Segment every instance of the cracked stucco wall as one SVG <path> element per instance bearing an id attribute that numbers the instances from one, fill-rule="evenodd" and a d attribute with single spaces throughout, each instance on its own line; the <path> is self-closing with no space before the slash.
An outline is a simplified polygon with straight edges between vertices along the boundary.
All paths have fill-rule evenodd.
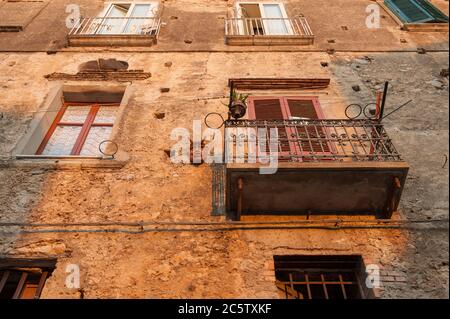
<path id="1" fill-rule="evenodd" d="M 36 29 L 28 29 L 14 39 L 0 33 L 0 47 L 4 50 L 44 50 L 44 52 L 0 52 L 0 221 L 36 223 L 119 222 L 218 222 L 224 218 L 211 216 L 211 172 L 208 166 L 172 165 L 163 151 L 171 145 L 170 132 L 175 127 L 191 128 L 193 119 L 203 119 L 208 112 L 226 113 L 225 104 L 228 96 L 227 79 L 234 77 L 331 77 L 330 87 L 318 95 L 327 116 L 342 116 L 346 104 L 370 102 L 385 80 L 390 80 L 392 88 L 387 105 L 389 110 L 413 97 L 413 103 L 385 120 L 389 134 L 411 167 L 400 209 L 393 218 L 448 218 L 448 165 L 444 161 L 448 153 L 448 79 L 439 76 L 440 69 L 448 67 L 448 52 L 429 52 L 425 55 L 403 52 L 341 52 L 331 55 L 321 52 L 288 52 L 294 50 L 323 50 L 329 47 L 327 39 L 336 38 L 335 48 L 339 50 L 414 50 L 418 47 L 448 49 L 448 34 L 403 34 L 390 20 L 373 41 L 361 33 L 361 27 L 331 34 L 328 21 L 310 18 L 318 39 L 313 48 L 283 48 L 284 52 L 266 52 L 281 48 L 248 48 L 228 48 L 223 45 L 222 21 L 216 17 L 227 13 L 227 2 L 217 0 L 206 15 L 202 15 L 209 0 L 189 1 L 192 6 L 185 10 L 186 1 L 165 1 L 164 17 L 178 16 L 167 24 L 157 46 L 143 49 L 117 48 L 79 49 L 63 48 L 65 30 L 35 36 Z M 448 298 L 448 227 L 446 223 L 412 229 L 324 230 L 166 231 L 133 234 L 125 232 L 82 232 L 24 233 L 13 227 L 0 234 L 0 255 L 16 257 L 58 257 L 57 268 L 44 287 L 43 298 L 80 298 L 80 291 L 65 288 L 66 266 L 73 263 L 80 266 L 84 298 L 242 297 L 246 298 L 281 297 L 275 286 L 271 263 L 275 254 L 361 254 L 366 262 L 379 264 L 383 270 L 384 287 L 380 292 L 382 298 Z M 77 73 L 79 64 L 96 58 L 114 58 L 128 62 L 131 68 L 153 73 L 151 78 L 127 84 L 133 87 L 133 93 L 121 119 L 117 139 L 120 149 L 129 155 L 129 162 L 121 169 L 102 168 L 92 169 L 50 169 L 44 165 L 18 167 L 10 157 L 12 149 L 29 128 L 30 122 L 52 88 L 64 83 L 45 79 L 44 75 L 54 72 Z M 352 25 L 354 8 L 364 9 L 367 1 L 353 1 L 352 6 L 342 11 L 339 5 L 329 8 L 341 11 L 342 24 Z M 54 36 L 59 40 L 61 52 L 49 55 L 44 53 Z M 33 23 L 60 23 L 60 16 L 36 18 Z M 305 1 L 297 1 L 307 11 L 320 10 L 321 0 L 305 7 Z M 64 82 L 69 85 L 106 85 L 101 82 Z M 184 27 L 192 36 L 192 45 L 184 43 Z M 94 13 L 100 1 L 96 1 L 95 6 L 83 5 Z M 206 23 L 207 35 L 196 32 Z M 164 119 L 155 119 L 155 113 L 165 113 Z M 352 90 L 352 85 L 360 85 L 359 93 Z M 396 41 L 407 36 L 406 45 Z M 257 217 L 257 221 L 267 221 L 267 217 Z M 162 93 L 160 88 L 170 88 L 169 92 Z M 328 62 L 329 67 L 322 67 L 320 62 Z M 46 10 L 59 5 L 55 1 Z M 351 0 L 339 0 L 340 5 Z"/>
<path id="2" fill-rule="evenodd" d="M 217 111 L 225 114 L 226 84 L 229 77 L 249 76 L 322 76 L 331 78 L 330 87 L 319 97 L 326 112 L 341 110 L 349 103 L 366 101 L 373 96 L 375 83 L 390 79 L 393 88 L 388 107 L 393 107 L 411 94 L 409 80 L 422 90 L 414 97 L 413 108 L 432 107 L 428 102 L 432 98 L 435 106 L 417 125 L 424 125 L 422 130 L 407 131 L 411 109 L 404 110 L 386 120 L 390 134 L 412 167 L 400 212 L 393 218 L 445 217 L 448 198 L 445 194 L 447 167 L 441 168 L 444 154 L 449 154 L 445 143 L 447 126 L 439 111 L 447 112 L 448 81 L 441 79 L 443 86 L 439 89 L 427 83 L 445 64 L 446 54 L 430 54 L 425 57 L 414 53 L 389 55 L 373 54 L 369 63 L 359 55 L 340 54 L 334 55 L 297 53 L 283 54 L 283 59 L 277 59 L 277 53 L 263 55 L 275 62 L 271 65 L 258 65 L 259 55 L 243 53 L 229 54 L 218 53 L 133 55 L 108 53 L 96 55 L 126 60 L 132 68 L 142 68 L 153 75 L 150 79 L 133 83 L 134 92 L 124 113 L 117 138 L 120 148 L 129 154 L 130 160 L 123 169 L 55 170 L 38 167 L 19 168 L 5 161 L 0 172 L 1 220 L 38 223 L 165 221 L 221 221 L 221 217 L 211 217 L 211 173 L 208 166 L 173 165 L 163 151 L 173 143 L 169 138 L 171 130 L 176 127 L 191 128 L 193 119 L 202 119 L 208 112 Z M 448 274 L 446 234 L 442 229 L 410 230 L 386 230 L 345 230 L 209 231 L 162 232 L 139 234 L 107 233 L 82 233 L 2 234 L 1 239 L 1 254 L 12 256 L 58 256 L 57 268 L 44 289 L 43 297 L 79 297 L 79 292 L 64 287 L 66 265 L 72 263 L 80 265 L 85 298 L 108 297 L 279 297 L 270 271 L 265 265 L 271 262 L 274 254 L 362 254 L 365 260 L 376 263 L 390 271 L 403 272 L 406 281 L 392 282 L 387 273 L 382 297 L 446 297 Z M 8 152 L 27 129 L 27 125 L 51 86 L 58 84 L 42 77 L 51 71 L 75 72 L 80 63 L 93 58 L 93 54 L 26 55 L 8 54 L 0 66 L 5 93 L 1 103 L 2 121 L 2 156 L 8 158 Z M 442 156 L 425 160 L 420 152 L 426 146 Z M 397 78 L 394 68 L 399 60 L 404 64 L 405 78 Z M 155 118 L 154 112 L 165 112 L 164 120 Z M 354 92 L 350 87 L 355 84 L 361 85 L 361 92 Z M 160 93 L 160 87 L 171 87 L 168 93 Z M 329 61 L 329 68 L 323 68 L 320 61 Z M 441 142 L 427 143 L 429 137 Z M 19 89 L 27 94 L 15 95 Z"/>

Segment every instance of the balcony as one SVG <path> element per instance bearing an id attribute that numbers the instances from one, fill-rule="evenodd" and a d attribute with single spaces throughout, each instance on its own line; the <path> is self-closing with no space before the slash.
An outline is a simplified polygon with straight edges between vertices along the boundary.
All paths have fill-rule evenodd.
<path id="1" fill-rule="evenodd" d="M 301 16 L 291 18 L 229 18 L 225 19 L 225 36 L 226 44 L 231 45 L 309 45 L 314 43 L 314 36 L 308 23 L 305 17 Z"/>
<path id="2" fill-rule="evenodd" d="M 317 120 L 303 119 L 289 120 L 225 120 L 225 149 L 233 155 L 233 159 L 226 158 L 223 172 L 226 212 L 229 218 L 240 220 L 242 215 L 288 215 L 293 214 L 316 215 L 374 215 L 379 218 L 390 218 L 397 209 L 408 171 L 408 166 L 396 149 L 380 121 L 367 119 L 361 120 L 348 120 L 326 119 Z M 275 173 L 261 174 L 260 167 L 268 167 L 267 156 L 270 151 L 275 154 L 277 169 Z M 279 134 L 269 133 L 270 129 L 275 129 Z M 262 158 L 266 158 L 266 164 L 261 163 Z M 264 134 L 257 133 L 262 129 Z"/>
<path id="3" fill-rule="evenodd" d="M 156 17 L 96 17 L 92 18 L 83 18 L 79 24 L 71 29 L 68 35 L 68 41 L 70 46 L 150 46 L 157 43 L 157 39 L 159 34 L 161 23 L 160 18 Z"/>
<path id="4" fill-rule="evenodd" d="M 277 129 L 278 133 L 276 140 L 277 155 L 280 162 L 358 162 L 371 161 L 380 162 L 403 161 L 384 129 L 383 125 L 377 121 L 367 120 L 324 120 L 296 119 L 294 120 L 229 120 L 225 122 L 226 135 L 229 143 L 228 147 L 236 148 L 238 143 L 246 143 L 249 147 L 252 141 L 254 146 L 257 144 L 256 133 L 261 128 L 270 133 L 270 129 Z M 235 157 L 236 161 L 248 162 L 252 158 L 248 147 L 241 157 Z M 270 139 L 267 135 L 265 143 L 268 152 Z"/>

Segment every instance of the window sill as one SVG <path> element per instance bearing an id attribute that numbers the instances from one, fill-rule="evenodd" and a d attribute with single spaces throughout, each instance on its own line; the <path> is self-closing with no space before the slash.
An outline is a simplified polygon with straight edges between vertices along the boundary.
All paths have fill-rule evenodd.
<path id="1" fill-rule="evenodd" d="M 157 37 L 155 34 L 145 35 L 107 35 L 89 34 L 84 35 L 69 35 L 68 38 L 69 46 L 73 47 L 82 46 L 99 46 L 103 47 L 112 46 L 151 46 L 157 44 Z"/>
<path id="2" fill-rule="evenodd" d="M 231 46 L 260 45 L 310 45 L 314 44 L 314 36 L 296 35 L 226 35 L 225 40 L 226 44 Z"/>
<path id="3" fill-rule="evenodd" d="M 10 161 L 8 166 L 22 168 L 35 168 L 37 167 L 49 169 L 61 169 L 70 170 L 103 168 L 106 169 L 120 169 L 128 163 L 129 159 L 128 155 L 124 153 L 116 154 L 115 158 L 97 156 L 53 156 L 31 155 L 16 155 L 14 160 Z"/>
<path id="4" fill-rule="evenodd" d="M 448 32 L 449 30 L 449 23 L 406 23 L 402 24 L 401 29 L 406 31 L 413 32 Z"/>

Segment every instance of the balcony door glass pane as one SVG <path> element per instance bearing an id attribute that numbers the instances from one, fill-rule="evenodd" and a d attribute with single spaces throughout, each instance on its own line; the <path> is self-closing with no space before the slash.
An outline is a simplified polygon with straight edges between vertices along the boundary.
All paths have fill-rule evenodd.
<path id="1" fill-rule="evenodd" d="M 142 34 L 142 25 L 147 25 L 153 19 L 143 19 L 151 16 L 151 4 L 136 4 L 132 10 L 129 21 L 128 21 L 124 31 L 124 33 L 129 34 Z"/>
<path id="2" fill-rule="evenodd" d="M 264 15 L 267 20 L 265 20 L 266 30 L 266 34 L 273 35 L 281 35 L 288 34 L 288 30 L 286 26 L 286 21 L 282 19 L 284 18 L 281 10 L 280 5 L 276 4 L 263 4 Z"/>
<path id="3" fill-rule="evenodd" d="M 124 24 L 126 21 L 126 17 L 128 13 L 129 7 L 130 9 L 130 4 L 126 4 L 122 5 L 112 4 L 106 15 L 107 19 L 102 19 L 101 25 L 99 29 L 99 34 L 121 34 L 123 29 Z"/>

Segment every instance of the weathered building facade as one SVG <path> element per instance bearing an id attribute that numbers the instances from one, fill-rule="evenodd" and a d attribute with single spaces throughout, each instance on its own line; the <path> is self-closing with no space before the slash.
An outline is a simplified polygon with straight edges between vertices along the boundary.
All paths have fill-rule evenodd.
<path id="1" fill-rule="evenodd" d="M 368 7 L 378 2 L 366 0 L 314 0 L 249 1 L 213 0 L 118 1 L 78 0 L 82 24 L 73 24 L 73 0 L 30 1 L 0 1 L 0 258 L 0 285 L 8 297 L 75 298 L 374 298 L 448 298 L 448 22 L 424 30 L 415 24 L 405 31 L 386 5 L 380 6 L 380 28 L 367 28 Z M 250 94 L 245 121 L 274 121 L 287 136 L 280 148 L 288 160 L 280 162 L 280 171 L 269 180 L 256 173 L 259 166 L 235 163 L 218 169 L 216 165 L 173 164 L 166 153 L 177 140 L 170 137 L 175 128 L 193 129 L 197 119 L 205 131 L 208 115 L 223 134 L 233 122 L 217 126 L 218 114 L 227 120 L 231 79 L 240 80 L 239 92 Z M 380 150 L 381 137 L 373 133 L 379 129 L 354 122 L 374 123 L 363 114 L 349 120 L 347 105 L 375 103 L 385 81 L 390 82 L 385 108 L 382 136 L 396 147 Z M 381 268 L 381 287 L 367 288 L 365 271 L 368 264 Z M 258 101 L 275 101 L 274 113 L 259 117 Z M 66 283 L 74 264 L 80 271 L 80 287 Z M 305 114 L 302 103 L 289 106 L 289 101 L 311 101 L 315 115 Z M 433 4 L 448 16 L 448 1 L 434 0 Z M 388 114 L 410 99 L 410 103 L 396 113 Z M 353 132 L 329 131 L 337 126 Z M 341 124 L 327 120 L 344 120 Z"/>

